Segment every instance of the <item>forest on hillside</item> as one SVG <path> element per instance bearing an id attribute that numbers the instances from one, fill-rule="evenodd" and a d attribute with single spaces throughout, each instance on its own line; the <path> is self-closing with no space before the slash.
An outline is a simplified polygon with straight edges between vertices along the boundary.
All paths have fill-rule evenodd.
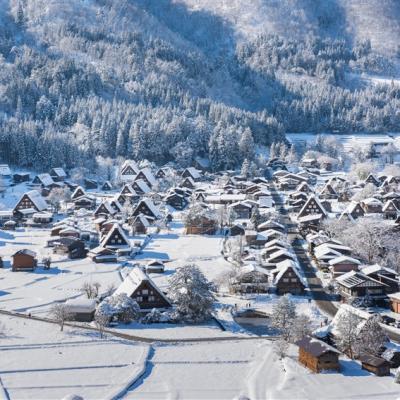
<path id="1" fill-rule="evenodd" d="M 366 85 L 348 77 L 363 74 L 393 74 L 397 59 L 378 53 L 367 40 L 350 43 L 344 39 L 319 37 L 312 33 L 304 38 L 292 39 L 272 34 L 261 34 L 251 39 L 237 41 L 228 21 L 206 12 L 191 12 L 183 5 L 166 0 L 154 1 L 128 0 L 117 2 L 109 0 L 72 0 L 66 3 L 58 1 L 1 0 L 0 65 L 0 160 L 23 167 L 31 167 L 41 170 L 57 165 L 69 168 L 76 166 L 92 166 L 96 156 L 147 159 L 158 164 L 175 161 L 182 166 L 190 165 L 195 157 L 209 157 L 215 169 L 234 168 L 248 158 L 249 143 L 266 145 L 283 140 L 285 132 L 320 131 L 346 132 L 357 131 L 378 132 L 400 130 L 400 88 L 396 85 Z"/>

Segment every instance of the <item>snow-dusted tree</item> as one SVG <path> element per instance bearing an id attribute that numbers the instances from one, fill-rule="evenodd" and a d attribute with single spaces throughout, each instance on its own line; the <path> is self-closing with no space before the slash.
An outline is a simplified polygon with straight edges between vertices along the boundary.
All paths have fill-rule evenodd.
<path id="1" fill-rule="evenodd" d="M 317 159 L 318 164 L 322 167 L 322 166 L 326 166 L 330 165 L 333 167 L 331 168 L 336 168 L 339 163 L 339 160 L 335 158 L 328 156 L 324 155 L 320 155 Z"/>
<path id="2" fill-rule="evenodd" d="M 281 338 L 274 341 L 273 345 L 273 349 L 274 353 L 278 356 L 280 360 L 284 359 L 286 356 L 288 351 L 289 345 L 288 341 L 285 340 Z"/>
<path id="3" fill-rule="evenodd" d="M 375 315 L 368 319 L 361 330 L 358 336 L 357 340 L 356 349 L 358 354 L 366 353 L 374 355 L 379 356 L 382 349 L 388 339 L 386 334 L 380 325 L 380 319 L 379 315 Z"/>
<path id="4" fill-rule="evenodd" d="M 63 331 L 64 325 L 67 320 L 71 318 L 71 313 L 70 313 L 66 304 L 60 303 L 56 303 L 51 307 L 50 311 L 50 315 L 53 320 L 58 324 L 60 325 L 60 330 Z"/>
<path id="5" fill-rule="evenodd" d="M 279 154 L 278 153 L 277 145 L 274 141 L 270 146 L 269 153 L 269 158 L 272 159 L 277 158 Z"/>
<path id="6" fill-rule="evenodd" d="M 356 180 L 358 179 L 361 180 L 365 180 L 368 176 L 370 174 L 375 172 L 377 168 L 376 164 L 373 162 L 369 161 L 367 162 L 361 162 L 352 164 L 349 174 L 349 176 Z"/>
<path id="7" fill-rule="evenodd" d="M 241 175 L 245 177 L 248 177 L 250 172 L 250 164 L 247 158 L 245 158 L 242 164 L 241 169 Z"/>
<path id="8" fill-rule="evenodd" d="M 255 229 L 257 229 L 259 224 L 262 222 L 262 218 L 260 212 L 259 213 L 259 209 L 256 205 L 255 207 L 253 207 L 251 215 L 251 221 Z"/>
<path id="9" fill-rule="evenodd" d="M 206 278 L 197 266 L 193 264 L 188 264 L 178 268 L 169 280 L 168 296 L 176 306 L 175 313 L 178 320 L 198 322 L 203 321 L 209 318 L 211 314 L 214 297 L 212 293 L 213 286 Z"/>
<path id="10" fill-rule="evenodd" d="M 103 314 L 107 314 L 110 318 L 114 318 L 121 322 L 126 323 L 130 322 L 139 318 L 140 312 L 140 308 L 137 302 L 128 296 L 124 293 L 120 293 L 120 294 L 107 297 L 102 301 L 100 311 L 101 309 Z"/>
<path id="11" fill-rule="evenodd" d="M 101 338 L 103 338 L 105 329 L 108 325 L 110 322 L 110 315 L 102 310 L 100 306 L 99 305 L 99 309 L 96 311 L 94 321 L 97 328 L 99 332 Z"/>
<path id="12" fill-rule="evenodd" d="M 92 299 L 97 298 L 99 294 L 99 290 L 101 286 L 101 284 L 97 282 L 85 282 L 82 286 L 80 290 L 80 291 L 86 295 L 88 299 Z"/>
<path id="13" fill-rule="evenodd" d="M 343 232 L 352 225 L 352 222 L 345 218 L 340 219 L 329 218 L 324 221 L 322 225 L 323 225 L 324 232 L 330 237 L 339 239 L 342 235 Z"/>
<path id="14" fill-rule="evenodd" d="M 224 252 L 225 256 L 229 257 L 234 264 L 238 266 L 242 265 L 242 255 L 243 247 L 242 240 L 243 240 L 241 236 L 237 236 L 235 237 L 231 237 L 226 240 L 224 246 Z"/>
<path id="15" fill-rule="evenodd" d="M 251 131 L 250 128 L 246 128 L 243 132 L 240 138 L 239 145 L 239 149 L 242 159 L 252 160 L 254 158 L 255 152 L 255 146 L 253 136 Z"/>
<path id="16" fill-rule="evenodd" d="M 356 201 L 360 201 L 371 197 L 375 194 L 376 190 L 376 189 L 375 185 L 371 183 L 367 183 L 362 189 L 355 193 L 353 197 L 352 196 L 352 200 Z"/>
<path id="17" fill-rule="evenodd" d="M 391 164 L 393 164 L 395 155 L 398 153 L 398 149 L 396 147 L 393 143 L 389 143 L 388 145 L 384 146 L 384 147 L 381 151 L 381 153 L 385 159 L 385 162 Z"/>
<path id="18" fill-rule="evenodd" d="M 358 338 L 359 330 L 359 326 L 362 320 L 355 314 L 348 311 L 342 314 L 338 320 L 336 327 L 337 332 L 335 335 L 335 342 L 339 350 L 346 354 L 353 359 L 356 353 Z"/>
<path id="19" fill-rule="evenodd" d="M 400 166 L 399 166 L 395 164 L 389 164 L 391 165 L 386 165 L 382 172 L 384 175 L 389 176 L 400 176 Z"/>
<path id="20" fill-rule="evenodd" d="M 103 179 L 112 182 L 114 181 L 116 169 L 114 163 L 113 159 L 109 157 L 98 156 L 96 157 L 97 169 L 96 174 Z"/>
<path id="21" fill-rule="evenodd" d="M 291 340 L 294 342 L 303 338 L 303 337 L 311 334 L 311 322 L 310 317 L 304 314 L 299 314 L 294 318 L 293 323 L 291 329 Z"/>
<path id="22" fill-rule="evenodd" d="M 233 267 L 228 270 L 223 272 L 217 276 L 214 280 L 214 284 L 218 289 L 220 291 L 225 288 L 226 288 L 230 291 L 232 288 L 238 276 L 239 269 L 235 267 Z"/>
<path id="23" fill-rule="evenodd" d="M 50 193 L 47 198 L 48 202 L 53 206 L 56 212 L 58 212 L 60 208 L 62 202 L 70 199 L 71 193 L 69 189 L 67 188 L 55 188 L 50 191 Z"/>
<path id="24" fill-rule="evenodd" d="M 286 157 L 285 161 L 289 164 L 291 165 L 295 164 L 298 160 L 298 158 L 297 154 L 293 145 L 291 145 L 287 154 Z"/>
<path id="25" fill-rule="evenodd" d="M 271 326 L 277 329 L 285 341 L 289 341 L 291 338 L 292 328 L 294 321 L 296 317 L 296 308 L 295 304 L 288 295 L 284 295 L 279 298 L 277 302 L 273 305 L 271 319 Z"/>

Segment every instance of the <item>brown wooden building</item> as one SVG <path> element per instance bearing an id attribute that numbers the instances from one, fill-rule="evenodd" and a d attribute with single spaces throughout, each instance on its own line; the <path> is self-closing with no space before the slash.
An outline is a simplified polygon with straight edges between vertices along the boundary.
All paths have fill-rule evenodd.
<path id="1" fill-rule="evenodd" d="M 339 359 L 339 353 L 336 349 L 321 341 L 311 337 L 307 336 L 296 342 L 299 348 L 299 362 L 314 372 L 319 373 L 326 370 L 333 370 L 338 371 L 340 370 Z"/>
<path id="2" fill-rule="evenodd" d="M 18 251 L 12 256 L 13 260 L 12 267 L 12 271 L 32 271 L 36 268 L 37 264 L 36 253 L 33 251 L 27 249 L 23 249 Z"/>
<path id="3" fill-rule="evenodd" d="M 383 358 L 378 357 L 371 355 L 367 354 L 369 355 L 364 354 L 359 357 L 359 359 L 362 365 L 362 369 L 369 371 L 378 376 L 389 376 L 390 374 L 390 363 L 386 360 Z"/>
<path id="4" fill-rule="evenodd" d="M 135 300 L 138 304 L 142 312 L 143 311 L 150 311 L 154 308 L 161 309 L 167 309 L 171 307 L 171 303 L 155 284 L 149 276 L 139 267 L 135 267 L 118 288 L 115 293 L 117 295 L 123 293 Z"/>

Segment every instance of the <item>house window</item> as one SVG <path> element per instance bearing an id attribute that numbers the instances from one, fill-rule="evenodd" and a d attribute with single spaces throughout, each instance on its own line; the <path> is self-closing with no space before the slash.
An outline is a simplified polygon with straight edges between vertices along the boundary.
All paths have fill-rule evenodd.
<path id="1" fill-rule="evenodd" d="M 137 302 L 142 302 L 143 300 L 142 296 L 137 296 L 136 299 Z"/>
<path id="2" fill-rule="evenodd" d="M 297 282 L 297 279 L 296 278 L 292 278 L 291 281 L 292 282 Z"/>
<path id="3" fill-rule="evenodd" d="M 285 283 L 289 282 L 289 279 L 288 278 L 283 278 L 283 282 L 287 282 Z"/>
<path id="4" fill-rule="evenodd" d="M 153 296 L 149 296 L 148 300 L 149 298 L 149 302 L 154 302 L 155 301 L 155 297 Z"/>
<path id="5" fill-rule="evenodd" d="M 143 295 L 148 295 L 148 290 L 147 289 L 143 289 L 142 292 Z"/>

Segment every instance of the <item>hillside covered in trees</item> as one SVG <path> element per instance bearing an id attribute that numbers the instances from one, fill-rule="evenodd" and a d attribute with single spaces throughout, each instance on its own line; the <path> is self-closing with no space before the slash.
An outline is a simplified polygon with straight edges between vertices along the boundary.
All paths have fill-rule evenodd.
<path id="1" fill-rule="evenodd" d="M 19 166 L 43 169 L 56 165 L 68 167 L 92 163 L 96 156 L 148 159 L 159 164 L 175 159 L 182 166 L 190 164 L 195 156 L 209 157 L 215 169 L 235 167 L 248 157 L 252 142 L 266 145 L 283 140 L 285 132 L 308 131 L 387 131 L 400 129 L 400 87 L 390 79 L 397 74 L 398 52 L 394 43 L 363 35 L 359 22 L 352 30 L 340 28 L 341 20 L 351 25 L 341 9 L 329 8 L 345 0 L 319 2 L 311 19 L 309 0 L 283 0 L 273 13 L 270 0 L 259 0 L 253 4 L 235 0 L 222 12 L 207 0 L 68 0 L 0 0 L 0 159 Z M 395 2 L 382 2 L 385 18 L 392 22 L 391 33 L 396 34 L 399 11 Z M 276 26 L 290 6 L 290 24 L 304 29 L 291 36 Z M 378 85 L 363 78 L 376 75 L 388 77 L 390 83 Z M 243 9 L 243 14 L 234 19 L 235 6 Z M 255 23 L 242 19 L 250 13 Z M 383 24 L 381 16 L 376 14 L 377 22 Z"/>

